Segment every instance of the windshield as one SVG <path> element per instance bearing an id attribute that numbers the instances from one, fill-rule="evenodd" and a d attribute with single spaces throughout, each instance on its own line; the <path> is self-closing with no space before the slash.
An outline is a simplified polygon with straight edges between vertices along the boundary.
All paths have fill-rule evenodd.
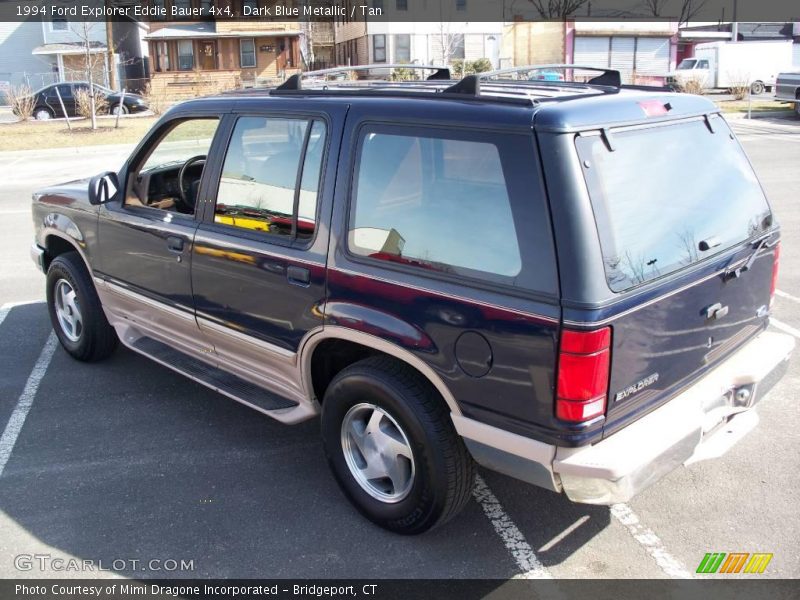
<path id="1" fill-rule="evenodd" d="M 719 116 L 712 116 L 713 134 L 702 119 L 613 133 L 614 152 L 610 151 L 601 135 L 579 136 L 577 143 L 597 223 L 608 282 L 613 291 L 621 291 L 668 274 L 723 251 L 769 229 L 772 224 L 771 213 L 762 189 L 746 157 L 724 121 Z"/>
<path id="2" fill-rule="evenodd" d="M 684 59 L 677 68 L 679 70 L 690 70 L 694 68 L 697 62 L 695 59 Z"/>

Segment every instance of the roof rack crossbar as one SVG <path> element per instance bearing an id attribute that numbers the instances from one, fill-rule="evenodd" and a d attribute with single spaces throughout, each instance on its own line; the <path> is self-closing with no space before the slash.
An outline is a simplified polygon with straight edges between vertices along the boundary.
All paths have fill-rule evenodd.
<path id="1" fill-rule="evenodd" d="M 398 64 L 394 64 L 375 63 L 375 64 L 343 66 L 301 73 L 303 78 L 310 78 L 323 77 L 329 75 L 349 73 L 359 71 L 378 70 L 397 69 L 422 70 L 435 71 L 432 75 L 428 76 L 428 80 L 446 79 L 447 80 L 451 79 L 450 69 L 445 65 Z"/>

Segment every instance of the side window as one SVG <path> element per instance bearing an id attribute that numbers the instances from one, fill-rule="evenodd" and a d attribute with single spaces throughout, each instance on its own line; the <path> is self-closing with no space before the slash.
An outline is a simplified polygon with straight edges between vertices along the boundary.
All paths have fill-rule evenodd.
<path id="1" fill-rule="evenodd" d="M 59 84 L 58 87 L 58 91 L 63 99 L 67 99 L 67 98 L 71 99 L 73 97 L 73 93 L 72 86 L 68 84 Z"/>
<path id="2" fill-rule="evenodd" d="M 218 118 L 190 118 L 179 121 L 164 133 L 132 170 L 124 203 L 128 206 L 141 206 L 189 214 L 195 213 L 195 202 L 206 159 L 219 123 Z"/>
<path id="3" fill-rule="evenodd" d="M 323 121 L 265 117 L 241 117 L 236 123 L 225 159 L 218 191 L 214 219 L 218 223 L 245 229 L 263 232 L 286 239 L 308 240 L 313 236 L 315 229 L 318 192 L 326 135 Z"/>
<path id="4" fill-rule="evenodd" d="M 521 254 L 513 216 L 509 192 L 498 146 L 484 141 L 370 132 L 363 137 L 350 214 L 348 245 L 352 254 L 443 272 L 447 272 L 486 279 L 501 279 L 511 284 L 522 270 Z"/>
<path id="5" fill-rule="evenodd" d="M 697 65 L 698 70 L 699 69 L 707 69 L 709 68 L 709 64 L 707 60 L 700 60 Z"/>

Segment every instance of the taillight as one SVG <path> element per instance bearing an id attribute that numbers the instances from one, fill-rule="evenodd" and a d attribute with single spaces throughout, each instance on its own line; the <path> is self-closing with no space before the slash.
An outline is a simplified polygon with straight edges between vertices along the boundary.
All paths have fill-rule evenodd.
<path id="1" fill-rule="evenodd" d="M 590 331 L 563 330 L 560 343 L 557 382 L 556 409 L 556 418 L 572 422 L 582 422 L 604 414 L 607 400 L 610 360 L 611 330 L 609 326 L 601 329 Z"/>
<path id="2" fill-rule="evenodd" d="M 773 261 L 773 267 L 771 283 L 770 296 L 770 305 L 774 299 L 775 294 L 777 287 L 777 282 L 779 269 L 780 249 L 780 242 L 778 242 L 775 247 Z"/>

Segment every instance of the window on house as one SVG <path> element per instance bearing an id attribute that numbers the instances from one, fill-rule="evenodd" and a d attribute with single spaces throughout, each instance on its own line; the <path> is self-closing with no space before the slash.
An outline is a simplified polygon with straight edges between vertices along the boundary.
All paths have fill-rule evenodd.
<path id="1" fill-rule="evenodd" d="M 192 9 L 192 4 L 191 0 L 173 0 L 173 7 L 181 11 L 185 14 Z M 182 17 L 185 18 L 187 17 Z"/>
<path id="2" fill-rule="evenodd" d="M 382 12 L 384 8 L 384 4 L 383 0 L 373 0 L 372 2 L 373 8 L 380 10 Z"/>
<path id="3" fill-rule="evenodd" d="M 169 55 L 167 42 L 156 42 L 156 61 L 155 68 L 157 72 L 164 72 L 170 70 Z"/>
<path id="4" fill-rule="evenodd" d="M 157 20 L 164 20 L 163 11 L 165 8 L 165 0 L 150 0 L 150 6 L 154 8 L 155 10 L 154 16 L 151 17 L 152 19 Z"/>
<path id="5" fill-rule="evenodd" d="M 249 68 L 256 67 L 256 56 L 255 43 L 254 39 L 240 39 L 240 66 L 243 68 Z"/>
<path id="6" fill-rule="evenodd" d="M 408 9 L 408 0 L 396 0 L 396 10 L 399 11 L 407 11 Z"/>
<path id="7" fill-rule="evenodd" d="M 465 39 L 463 34 L 453 34 L 448 36 L 449 59 L 465 59 Z"/>
<path id="8" fill-rule="evenodd" d="M 243 6 L 243 14 L 251 14 L 258 9 L 258 0 L 243 0 L 242 4 Z"/>
<path id="9" fill-rule="evenodd" d="M 373 58 L 374 62 L 379 63 L 386 62 L 386 36 L 383 34 L 373 35 Z"/>
<path id="10" fill-rule="evenodd" d="M 69 28 L 67 20 L 60 18 L 56 18 L 51 21 L 50 26 L 51 31 L 55 32 L 56 31 L 67 31 Z"/>
<path id="11" fill-rule="evenodd" d="M 394 36 L 395 52 L 395 62 L 400 63 L 411 63 L 410 34 L 399 34 Z"/>
<path id="12" fill-rule="evenodd" d="M 202 11 L 202 15 L 206 17 L 213 15 L 211 10 L 214 4 L 214 0 L 201 0 L 200 4 Z"/>
<path id="13" fill-rule="evenodd" d="M 184 71 L 192 70 L 194 67 L 194 46 L 192 40 L 180 40 L 177 45 L 178 49 L 178 69 Z"/>
<path id="14" fill-rule="evenodd" d="M 215 223 L 271 234 L 284 239 L 311 239 L 315 229 L 318 190 L 325 143 L 325 126 L 324 122 L 281 118 L 243 117 L 237 121 L 226 156 L 218 190 L 215 217 Z"/>

